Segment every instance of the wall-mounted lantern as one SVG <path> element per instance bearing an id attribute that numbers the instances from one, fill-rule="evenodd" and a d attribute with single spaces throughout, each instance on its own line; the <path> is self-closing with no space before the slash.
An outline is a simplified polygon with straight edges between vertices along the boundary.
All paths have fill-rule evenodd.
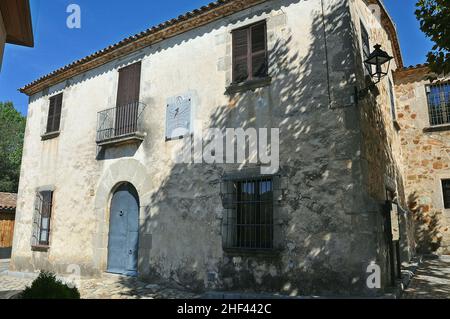
<path id="1" fill-rule="evenodd" d="M 364 62 L 369 66 L 370 66 L 370 70 L 373 70 L 373 66 L 375 66 L 375 72 L 369 75 L 375 80 L 375 83 L 379 83 L 383 77 L 387 75 L 390 67 L 390 63 L 393 58 L 386 52 L 381 49 L 381 45 L 378 44 L 374 46 L 374 50 Z"/>
<path id="2" fill-rule="evenodd" d="M 381 49 L 381 45 L 378 44 L 374 46 L 374 50 L 364 62 L 369 68 L 371 77 L 374 81 L 370 85 L 363 89 L 359 90 L 355 86 L 355 92 L 357 101 L 361 100 L 366 97 L 369 92 L 375 88 L 376 88 L 376 84 L 380 82 L 382 78 L 388 75 L 390 68 L 390 63 L 393 58 L 386 52 Z M 374 66 L 375 68 L 375 72 L 373 72 Z"/>

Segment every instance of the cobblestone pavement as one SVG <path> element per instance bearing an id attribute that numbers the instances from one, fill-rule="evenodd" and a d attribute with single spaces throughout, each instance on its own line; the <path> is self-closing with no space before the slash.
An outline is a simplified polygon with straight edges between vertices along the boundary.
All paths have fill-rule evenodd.
<path id="1" fill-rule="evenodd" d="M 200 297 L 194 293 L 180 289 L 175 289 L 159 285 L 154 285 L 142 282 L 135 278 L 110 275 L 104 275 L 104 278 L 83 280 L 78 283 L 81 296 L 82 299 L 196 299 Z M 30 285 L 33 279 L 29 278 L 20 278 L 2 273 L 0 276 L 0 299 L 10 297 L 12 292 L 22 291 L 28 285 Z"/>
<path id="2" fill-rule="evenodd" d="M 421 265 L 408 288 L 405 292 L 403 296 L 404 299 L 450 299 L 450 256 L 444 256 L 446 257 L 425 258 L 422 265 Z"/>

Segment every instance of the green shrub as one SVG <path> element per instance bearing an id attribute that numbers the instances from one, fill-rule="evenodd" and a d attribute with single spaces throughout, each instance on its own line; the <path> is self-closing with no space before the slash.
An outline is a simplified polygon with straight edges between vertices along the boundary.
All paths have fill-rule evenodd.
<path id="1" fill-rule="evenodd" d="M 80 299 L 80 293 L 76 287 L 72 288 L 65 284 L 59 280 L 57 280 L 55 275 L 49 272 L 41 271 L 37 279 L 32 282 L 31 287 L 27 287 L 21 295 L 21 299 Z"/>

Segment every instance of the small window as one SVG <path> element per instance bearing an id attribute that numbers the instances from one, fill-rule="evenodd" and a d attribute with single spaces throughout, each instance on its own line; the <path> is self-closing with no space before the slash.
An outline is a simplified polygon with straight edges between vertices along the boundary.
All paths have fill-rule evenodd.
<path id="1" fill-rule="evenodd" d="M 360 25 L 361 27 L 362 46 L 363 54 L 363 61 L 365 69 L 367 75 L 372 73 L 371 66 L 364 63 L 369 57 L 370 55 L 370 40 L 368 32 L 363 23 L 361 21 Z"/>
<path id="2" fill-rule="evenodd" d="M 447 179 L 442 181 L 443 194 L 444 202 L 444 208 L 446 209 L 450 209 L 450 179 Z"/>
<path id="3" fill-rule="evenodd" d="M 32 247 L 45 247 L 49 246 L 50 232 L 50 228 L 52 212 L 53 204 L 53 191 L 44 191 L 37 194 L 35 210 L 33 224 L 33 230 Z"/>
<path id="4" fill-rule="evenodd" d="M 441 83 L 433 85 L 427 86 L 427 97 L 429 110 L 430 122 L 431 126 L 450 124 L 450 83 L 449 82 L 445 83 Z"/>
<path id="5" fill-rule="evenodd" d="M 52 133 L 59 132 L 60 128 L 60 123 L 61 115 L 62 103 L 63 95 L 62 93 L 57 95 L 50 98 L 49 106 L 49 110 L 47 122 L 47 128 L 46 132 L 47 134 Z"/>
<path id="6" fill-rule="evenodd" d="M 225 249 L 252 250 L 272 250 L 274 246 L 273 189 L 273 182 L 271 178 L 262 178 L 260 179 L 254 179 L 229 182 L 230 204 L 227 215 L 224 241 Z"/>
<path id="7" fill-rule="evenodd" d="M 389 78 L 389 86 L 390 104 L 392 117 L 393 121 L 395 121 L 397 120 L 396 111 L 395 97 L 394 88 L 392 81 Z"/>
<path id="8" fill-rule="evenodd" d="M 247 81 L 264 78 L 268 76 L 267 44 L 266 22 L 262 22 L 233 31 L 233 83 L 241 83 Z"/>

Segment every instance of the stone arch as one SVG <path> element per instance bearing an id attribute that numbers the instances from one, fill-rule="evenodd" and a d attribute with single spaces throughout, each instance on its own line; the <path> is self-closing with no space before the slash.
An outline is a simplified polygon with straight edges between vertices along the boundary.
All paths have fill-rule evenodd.
<path id="1" fill-rule="evenodd" d="M 141 200 L 139 204 L 140 206 L 139 217 L 141 225 L 145 215 L 145 209 L 146 203 L 143 202 L 144 196 L 148 191 L 149 183 L 145 183 L 148 177 L 148 173 L 144 165 L 135 159 L 124 159 L 105 166 L 103 173 L 99 181 L 95 197 L 95 208 L 96 232 L 94 235 L 93 249 L 94 253 L 94 267 L 101 272 L 105 272 L 107 265 L 109 222 L 110 202 L 115 190 L 124 183 L 131 184 L 136 190 L 137 194 Z"/>

